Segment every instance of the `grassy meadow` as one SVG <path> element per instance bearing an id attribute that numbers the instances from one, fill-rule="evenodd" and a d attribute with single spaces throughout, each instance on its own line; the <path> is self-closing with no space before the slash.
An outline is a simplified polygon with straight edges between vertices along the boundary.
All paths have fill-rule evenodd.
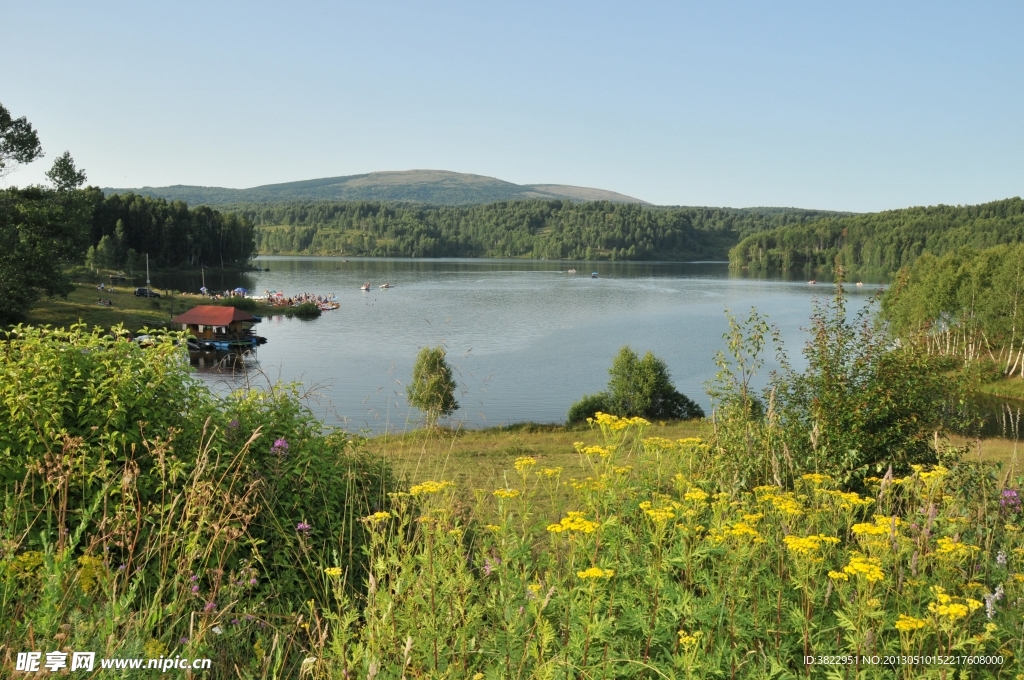
<path id="1" fill-rule="evenodd" d="M 211 678 L 413 679 L 770 678 L 1020 678 L 1024 676 L 1024 479 L 1015 441 L 937 436 L 930 424 L 950 406 L 934 394 L 949 378 L 915 354 L 860 352 L 871 343 L 851 343 L 841 308 L 834 321 L 818 319 L 816 340 L 827 381 L 814 369 L 778 382 L 763 403 L 745 388 L 759 351 L 758 322 L 732 323 L 734 360 L 720 355 L 713 419 L 663 423 L 601 414 L 573 428 L 527 424 L 478 431 L 432 428 L 368 439 L 323 427 L 293 386 L 274 385 L 219 397 L 190 375 L 187 357 L 172 332 L 147 348 L 81 325 L 62 331 L 25 327 L 0 352 L 0 473 L 5 491 L 0 509 L 0 664 L 12 669 L 19 651 L 94 651 L 99 658 L 211 658 Z M 852 366 L 857 382 L 832 379 Z"/>

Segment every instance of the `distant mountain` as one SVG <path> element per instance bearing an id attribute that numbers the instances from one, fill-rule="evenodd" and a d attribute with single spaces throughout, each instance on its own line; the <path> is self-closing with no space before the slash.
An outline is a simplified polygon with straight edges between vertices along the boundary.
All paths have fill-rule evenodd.
<path id="1" fill-rule="evenodd" d="M 301 200 L 355 201 L 359 200 L 420 203 L 436 205 L 466 205 L 525 199 L 567 199 L 575 201 L 590 201 L 605 200 L 618 203 L 648 204 L 642 200 L 611 191 L 593 188 L 548 184 L 519 185 L 491 177 L 438 170 L 410 170 L 372 173 L 266 185 L 245 189 L 176 185 L 164 187 L 122 188 L 103 188 L 104 193 L 132 193 L 171 200 L 181 200 L 191 205 L 221 205 L 245 203 L 265 203 Z"/>

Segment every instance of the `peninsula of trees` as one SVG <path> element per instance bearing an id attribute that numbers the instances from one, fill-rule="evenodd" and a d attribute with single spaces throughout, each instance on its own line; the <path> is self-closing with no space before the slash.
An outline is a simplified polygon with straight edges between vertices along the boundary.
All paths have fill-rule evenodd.
<path id="1" fill-rule="evenodd" d="M 1019 197 L 972 206 L 950 206 L 918 207 L 874 213 L 842 216 L 827 216 L 817 220 L 748 235 L 729 252 L 731 267 L 762 271 L 801 270 L 811 273 L 828 272 L 840 265 L 847 274 L 887 275 L 912 264 L 924 253 L 940 256 L 960 248 L 986 248 L 998 245 L 1024 242 L 1024 202 Z"/>

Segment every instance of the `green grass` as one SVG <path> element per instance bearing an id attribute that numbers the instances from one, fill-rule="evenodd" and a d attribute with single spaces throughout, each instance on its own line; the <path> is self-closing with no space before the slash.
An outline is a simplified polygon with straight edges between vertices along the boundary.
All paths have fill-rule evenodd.
<path id="1" fill-rule="evenodd" d="M 115 284 L 113 292 L 108 288 L 103 291 L 97 290 L 96 285 L 89 283 L 79 283 L 66 299 L 52 298 L 42 300 L 28 314 L 26 323 L 34 325 L 49 325 L 55 327 L 67 327 L 80 321 L 107 329 L 122 323 L 132 333 L 144 327 L 161 327 L 166 325 L 171 318 L 197 305 L 207 303 L 206 299 L 197 295 L 184 295 L 176 293 L 172 297 L 166 296 L 157 299 L 134 296 L 134 287 Z M 111 300 L 112 305 L 108 307 L 97 304 L 100 298 Z M 165 291 L 157 290 L 163 296 Z"/>
<path id="2" fill-rule="evenodd" d="M 1017 377 L 1008 377 L 994 382 L 983 384 L 979 389 L 980 392 L 1006 398 L 1024 400 L 1024 379 Z"/>
<path id="3" fill-rule="evenodd" d="M 489 491 L 505 484 L 505 475 L 512 471 L 515 458 L 530 456 L 537 458 L 539 467 L 562 467 L 567 478 L 588 476 L 591 472 L 585 468 L 574 448 L 574 442 L 581 441 L 588 445 L 598 444 L 601 440 L 600 431 L 586 426 L 568 427 L 527 423 L 481 430 L 417 430 L 405 434 L 375 437 L 367 442 L 368 449 L 385 457 L 399 476 L 404 476 L 413 484 L 429 479 L 451 479 L 465 489 L 484 489 Z M 644 437 L 661 437 L 672 440 L 707 435 L 711 423 L 694 420 L 650 425 L 645 430 Z"/>

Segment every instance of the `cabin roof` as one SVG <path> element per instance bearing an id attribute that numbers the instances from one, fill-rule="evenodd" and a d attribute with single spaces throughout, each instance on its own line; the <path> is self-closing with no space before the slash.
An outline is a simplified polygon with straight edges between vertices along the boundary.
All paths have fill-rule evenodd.
<path id="1" fill-rule="evenodd" d="M 255 317 L 244 311 L 234 307 L 211 305 L 200 305 L 172 319 L 172 323 L 191 325 L 228 326 L 233 322 L 246 321 L 255 321 Z"/>

